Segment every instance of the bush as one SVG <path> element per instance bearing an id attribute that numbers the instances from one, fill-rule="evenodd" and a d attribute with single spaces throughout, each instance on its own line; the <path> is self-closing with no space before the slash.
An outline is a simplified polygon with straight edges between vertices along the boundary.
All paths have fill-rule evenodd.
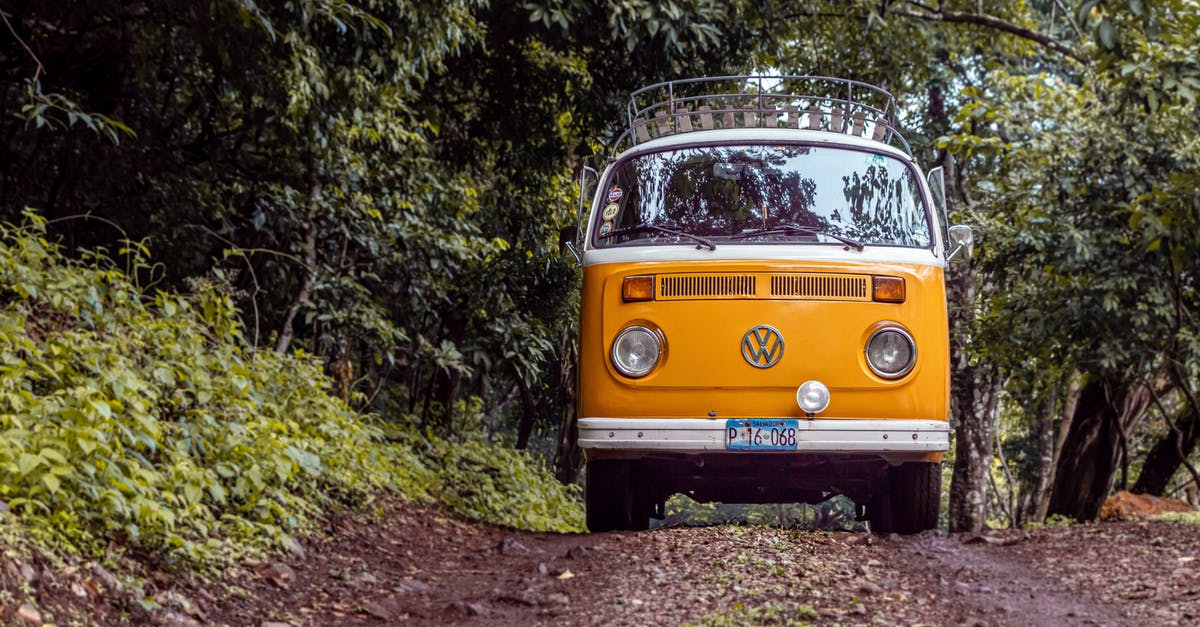
<path id="1" fill-rule="evenodd" d="M 69 261 L 45 238 L 43 220 L 31 214 L 25 227 L 0 226 L 0 496 L 44 545 L 94 555 L 112 540 L 166 554 L 170 560 L 200 561 L 244 547 L 278 543 L 330 506 L 366 504 L 383 489 L 416 501 L 442 494 L 450 506 L 474 517 L 526 528 L 573 529 L 571 492 L 546 485 L 546 476 L 525 455 L 473 442 L 453 447 L 435 439 L 414 452 L 421 438 L 411 433 L 390 444 L 377 417 L 360 415 L 326 392 L 331 386 L 318 361 L 299 352 L 288 355 L 248 347 L 232 300 L 209 282 L 199 282 L 188 296 L 141 289 L 132 278 L 148 267 L 145 248 L 133 244 L 120 252 L 129 266 L 122 272 L 103 251 Z M 472 462 L 486 471 L 473 477 Z"/>

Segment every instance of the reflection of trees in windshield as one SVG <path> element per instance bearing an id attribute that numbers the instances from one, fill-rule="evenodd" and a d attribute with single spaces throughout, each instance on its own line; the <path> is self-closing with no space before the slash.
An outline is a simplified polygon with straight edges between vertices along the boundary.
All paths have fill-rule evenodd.
<path id="1" fill-rule="evenodd" d="M 645 155 L 622 163 L 611 186 L 623 188 L 622 209 L 613 227 L 622 228 L 645 224 L 668 226 L 706 237 L 722 238 L 783 225 L 795 225 L 824 230 L 869 243 L 925 246 L 929 242 L 923 207 L 917 199 L 919 189 L 909 168 L 895 159 L 853 150 L 793 145 L 752 145 L 692 148 Z M 657 237 L 652 233 L 639 233 L 607 240 L 605 244 Z M 778 235 L 766 241 L 814 240 L 810 235 Z"/>
<path id="2" fill-rule="evenodd" d="M 816 183 L 810 178 L 803 178 L 800 172 L 788 167 L 789 159 L 808 152 L 809 147 L 789 146 L 780 151 L 761 147 L 720 148 L 681 151 L 656 155 L 652 162 L 638 169 L 635 195 L 637 211 L 622 221 L 622 226 L 640 223 L 669 224 L 690 232 L 713 236 L 726 236 L 785 222 L 803 221 L 811 224 L 814 216 L 809 209 L 813 205 Z"/>
<path id="3" fill-rule="evenodd" d="M 850 218 L 849 228 L 859 240 L 879 242 L 892 242 L 910 245 L 927 246 L 929 242 L 927 226 L 924 216 L 918 212 L 904 210 L 906 202 L 910 204 L 917 193 L 911 176 L 896 176 L 887 169 L 885 157 L 878 157 L 877 162 L 866 167 L 865 172 L 854 171 L 842 177 L 844 184 L 843 193 L 848 207 Z"/>

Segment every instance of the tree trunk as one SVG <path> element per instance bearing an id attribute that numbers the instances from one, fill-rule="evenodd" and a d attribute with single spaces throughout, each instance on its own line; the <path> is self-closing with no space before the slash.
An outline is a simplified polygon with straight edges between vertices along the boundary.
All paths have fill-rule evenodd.
<path id="1" fill-rule="evenodd" d="M 1043 410 L 1038 426 L 1036 446 L 1037 451 L 1033 485 L 1019 521 L 1021 525 L 1031 521 L 1043 522 L 1036 518 L 1040 502 L 1049 489 L 1054 470 L 1055 436 L 1054 426 L 1058 403 L 1059 388 L 1055 386 L 1045 392 Z"/>
<path id="2" fill-rule="evenodd" d="M 1062 418 L 1050 463 L 1046 469 L 1045 484 L 1035 495 L 1036 508 L 1030 520 L 1034 522 L 1044 522 L 1047 516 L 1051 497 L 1051 487 L 1054 483 L 1056 467 L 1061 456 L 1070 428 L 1081 390 L 1081 375 L 1077 372 L 1073 372 L 1070 377 L 1062 411 Z"/>
<path id="3" fill-rule="evenodd" d="M 993 434 L 997 402 L 997 389 L 993 382 L 971 363 L 965 348 L 965 340 L 973 313 L 972 305 L 975 295 L 975 271 L 968 267 L 950 285 L 951 311 L 952 412 L 957 424 L 955 431 L 955 457 L 950 492 L 949 523 L 951 531 L 979 531 L 985 526 L 987 518 L 987 502 L 988 476 L 993 449 Z"/>
<path id="4" fill-rule="evenodd" d="M 992 454 L 993 433 L 997 399 L 997 387 L 978 365 L 973 365 L 966 350 L 966 342 L 974 317 L 974 307 L 978 289 L 978 273 L 973 264 L 953 266 L 958 269 L 947 281 L 951 344 L 951 409 L 955 423 L 955 458 L 950 491 L 949 524 L 951 531 L 978 531 L 986 525 L 988 476 Z M 960 199 L 959 175 L 952 156 L 944 154 L 947 209 Z"/>
<path id="5" fill-rule="evenodd" d="M 1110 491 L 1115 474 L 1122 461 L 1122 432 L 1128 433 L 1140 422 L 1152 400 L 1151 390 L 1144 385 L 1125 385 L 1114 379 L 1093 378 L 1084 384 L 1055 473 L 1048 514 L 1066 516 L 1079 521 L 1093 521 Z M 1166 389 L 1168 385 L 1164 377 L 1158 377 L 1153 385 Z"/>
<path id="6" fill-rule="evenodd" d="M 435 365 L 436 373 L 434 379 L 435 388 L 433 398 L 432 416 L 427 415 L 425 419 L 438 426 L 444 437 L 453 436 L 453 422 L 455 414 L 454 406 L 459 394 L 459 390 L 462 378 L 462 371 L 456 368 L 444 368 Z M 466 321 L 458 316 L 452 316 L 445 321 L 443 338 L 449 340 L 457 346 L 462 343 L 466 328 Z"/>
<path id="7" fill-rule="evenodd" d="M 578 446 L 577 366 L 579 357 L 576 333 L 565 333 L 560 345 L 562 358 L 558 386 L 560 395 L 558 405 L 561 409 L 562 413 L 554 463 L 556 478 L 563 484 L 575 484 L 584 461 L 582 450 Z"/>
<path id="8" fill-rule="evenodd" d="M 1146 457 L 1140 474 L 1132 490 L 1136 493 L 1163 496 L 1171 479 L 1195 449 L 1197 439 L 1200 435 L 1200 423 L 1195 412 L 1187 404 L 1174 421 L 1174 425 L 1151 449 Z M 1164 415 L 1164 420 L 1173 421 L 1170 416 Z"/>
<path id="9" fill-rule="evenodd" d="M 516 449 L 525 449 L 531 436 L 536 410 L 536 406 L 530 390 L 523 378 L 518 372 L 517 377 L 517 382 L 520 392 L 522 404 L 522 413 L 518 429 L 517 439 L 515 445 Z"/>
<path id="10" fill-rule="evenodd" d="M 279 353 L 284 353 L 289 349 L 294 333 L 294 322 L 303 305 L 309 300 L 311 290 L 318 276 L 317 251 L 316 241 L 317 215 L 317 207 L 321 201 L 322 189 L 320 183 L 313 183 L 310 193 L 311 208 L 309 214 L 304 248 L 305 252 L 304 260 L 306 272 L 301 288 L 288 312 L 282 325 L 275 349 Z"/>

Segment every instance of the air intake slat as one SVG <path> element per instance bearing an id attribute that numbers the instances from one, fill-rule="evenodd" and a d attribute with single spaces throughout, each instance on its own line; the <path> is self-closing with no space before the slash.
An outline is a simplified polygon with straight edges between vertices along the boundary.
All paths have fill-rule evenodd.
<path id="1" fill-rule="evenodd" d="M 662 274 L 657 277 L 657 300 L 751 299 L 826 300 L 845 301 L 871 301 L 871 277 L 866 275 L 819 273 L 734 273 L 689 274 Z M 758 293 L 759 281 L 770 288 L 768 292 Z"/>
<path id="2" fill-rule="evenodd" d="M 659 275 L 658 298 L 662 300 L 721 298 L 753 298 L 756 293 L 756 279 L 755 275 L 735 274 L 715 274 L 711 275 Z"/>
<path id="3" fill-rule="evenodd" d="M 866 301 L 871 299 L 869 292 L 870 277 L 861 275 L 815 274 L 771 274 L 771 298 Z"/>

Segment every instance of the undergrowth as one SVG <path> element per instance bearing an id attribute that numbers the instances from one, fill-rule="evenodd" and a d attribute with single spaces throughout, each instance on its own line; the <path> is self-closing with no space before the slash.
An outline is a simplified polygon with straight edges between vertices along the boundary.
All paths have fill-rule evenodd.
<path id="1" fill-rule="evenodd" d="M 1153 516 L 1150 520 L 1170 522 L 1193 525 L 1200 525 L 1200 511 L 1191 511 L 1187 512 L 1169 512 Z"/>
<path id="2" fill-rule="evenodd" d="M 280 543 L 331 507 L 364 505 L 384 492 L 415 501 L 438 499 L 469 517 L 519 528 L 570 531 L 582 529 L 582 512 L 572 488 L 562 487 L 524 453 L 475 441 L 453 443 L 357 413 L 327 392 L 331 386 L 318 361 L 302 353 L 285 354 L 250 348 L 231 298 L 209 282 L 198 282 L 187 295 L 140 288 L 132 278 L 149 265 L 147 250 L 133 243 L 120 252 L 127 268 L 122 269 L 102 251 L 67 260 L 45 237 L 44 221 L 29 213 L 25 226 L 0 226 L 0 497 L 37 543 L 56 551 L 96 556 L 114 543 L 164 556 L 169 563 L 197 564 Z"/>

